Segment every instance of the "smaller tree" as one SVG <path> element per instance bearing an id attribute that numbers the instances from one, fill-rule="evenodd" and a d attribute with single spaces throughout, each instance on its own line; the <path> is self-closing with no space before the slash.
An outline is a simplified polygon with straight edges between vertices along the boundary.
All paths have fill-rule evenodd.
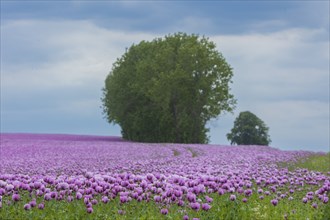
<path id="1" fill-rule="evenodd" d="M 227 134 L 227 139 L 232 143 L 230 144 L 245 145 L 269 145 L 271 142 L 270 138 L 268 134 L 269 129 L 261 119 L 260 119 L 254 114 L 248 111 L 244 111 L 246 112 L 241 112 L 234 122 L 234 126 L 231 130 L 231 132 Z"/>

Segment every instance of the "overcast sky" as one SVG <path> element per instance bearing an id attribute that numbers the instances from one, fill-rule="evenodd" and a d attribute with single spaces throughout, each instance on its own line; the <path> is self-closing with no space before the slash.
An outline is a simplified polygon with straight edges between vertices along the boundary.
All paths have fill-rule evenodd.
<path id="1" fill-rule="evenodd" d="M 178 1 L 145 2 L 125 1 L 69 1 L 1 1 L 1 132 L 58 133 L 89 134 L 120 136 L 120 128 L 107 123 L 103 117 L 100 99 L 105 78 L 111 69 L 112 63 L 125 52 L 125 48 L 144 40 L 150 40 L 170 33 L 181 32 L 193 33 L 206 36 L 216 43 L 218 49 L 232 67 L 234 72 L 232 92 L 239 102 L 234 113 L 223 115 L 209 123 L 211 144 L 229 144 L 226 137 L 239 113 L 248 110 L 254 113 L 269 126 L 273 147 L 290 150 L 298 150 L 329 151 L 329 1 L 270 1 L 266 2 L 254 1 Z"/>

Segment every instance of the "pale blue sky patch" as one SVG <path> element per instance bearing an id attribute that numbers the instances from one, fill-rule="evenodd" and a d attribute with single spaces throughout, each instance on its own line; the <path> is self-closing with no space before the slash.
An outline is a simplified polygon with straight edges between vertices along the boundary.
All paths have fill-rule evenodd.
<path id="1" fill-rule="evenodd" d="M 74 1 L 68 2 L 44 1 L 1 1 L 1 132 L 76 133 L 107 135 L 120 135 L 119 126 L 109 125 L 103 117 L 101 106 L 102 87 L 114 61 L 124 53 L 126 48 L 143 40 L 149 40 L 180 31 L 205 35 L 215 42 L 219 50 L 233 68 L 234 72 L 232 91 L 238 100 L 237 108 L 233 115 L 226 114 L 209 123 L 211 130 L 211 142 L 215 144 L 228 144 L 226 137 L 240 111 L 250 110 L 263 120 L 270 128 L 272 146 L 282 149 L 298 149 L 320 151 L 329 151 L 329 1 L 181 1 L 177 2 L 167 1 L 154 2 L 150 1 L 139 2 L 129 1 Z"/>

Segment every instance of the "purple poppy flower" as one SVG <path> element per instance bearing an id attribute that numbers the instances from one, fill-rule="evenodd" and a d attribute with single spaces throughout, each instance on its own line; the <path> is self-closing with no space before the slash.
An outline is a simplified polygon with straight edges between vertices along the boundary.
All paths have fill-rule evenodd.
<path id="1" fill-rule="evenodd" d="M 188 193 L 187 196 L 188 201 L 191 202 L 196 202 L 196 195 L 192 193 Z"/>
<path id="2" fill-rule="evenodd" d="M 259 196 L 259 199 L 262 200 L 264 199 L 264 196 Z"/>
<path id="3" fill-rule="evenodd" d="M 40 203 L 38 206 L 38 209 L 43 210 L 44 208 L 44 203 Z"/>
<path id="4" fill-rule="evenodd" d="M 99 193 L 102 193 L 103 191 L 103 187 L 99 186 L 96 186 L 95 191 Z"/>
<path id="5" fill-rule="evenodd" d="M 57 201 L 61 201 L 63 198 L 63 196 L 62 195 L 58 195 L 56 198 Z"/>
<path id="6" fill-rule="evenodd" d="M 220 195 L 223 195 L 225 192 L 221 187 L 218 191 L 219 196 Z"/>
<path id="7" fill-rule="evenodd" d="M 325 196 L 323 199 L 323 203 L 325 204 L 328 203 L 329 199 L 329 198 Z"/>
<path id="8" fill-rule="evenodd" d="M 232 194 L 231 196 L 230 194 L 230 199 L 231 201 L 235 201 L 236 200 L 236 196 Z"/>
<path id="9" fill-rule="evenodd" d="M 86 171 L 85 176 L 87 179 L 91 179 L 93 175 L 91 172 L 87 172 Z"/>
<path id="10" fill-rule="evenodd" d="M 20 195 L 15 193 L 15 194 L 12 195 L 12 199 L 15 203 L 16 202 L 20 200 Z"/>
<path id="11" fill-rule="evenodd" d="M 125 213 L 125 211 L 123 210 L 118 210 L 118 214 L 120 215 L 124 215 Z"/>
<path id="12" fill-rule="evenodd" d="M 314 194 L 314 192 L 309 192 L 308 191 L 307 196 L 313 196 Z"/>
<path id="13" fill-rule="evenodd" d="M 307 203 L 308 200 L 305 196 L 302 200 L 303 203 Z"/>
<path id="14" fill-rule="evenodd" d="M 36 200 L 33 200 L 28 203 L 32 206 L 30 207 L 35 207 L 37 205 Z"/>
<path id="15" fill-rule="evenodd" d="M 250 182 L 246 184 L 247 189 L 248 188 L 251 188 L 252 186 L 252 182 L 251 184 Z"/>
<path id="16" fill-rule="evenodd" d="M 252 190 L 250 189 L 246 190 L 244 192 L 246 196 L 251 196 L 252 192 Z"/>
<path id="17" fill-rule="evenodd" d="M 84 203 L 87 204 L 90 202 L 89 199 L 89 197 L 84 197 Z"/>
<path id="18" fill-rule="evenodd" d="M 8 193 L 8 191 L 12 191 L 14 188 L 15 187 L 11 184 L 7 184 L 9 185 L 6 185 L 5 189 Z"/>
<path id="19" fill-rule="evenodd" d="M 189 220 L 189 216 L 188 215 L 184 215 L 183 218 L 183 220 Z"/>
<path id="20" fill-rule="evenodd" d="M 182 195 L 182 191 L 180 190 L 176 190 L 174 194 L 175 194 L 176 197 L 181 197 Z"/>
<path id="21" fill-rule="evenodd" d="M 277 206 L 278 202 L 278 200 L 277 199 L 273 199 L 272 201 L 271 199 L 271 203 L 275 206 Z"/>
<path id="22" fill-rule="evenodd" d="M 155 196 L 154 197 L 154 201 L 158 203 L 161 202 L 161 197 L 157 195 Z"/>
<path id="23" fill-rule="evenodd" d="M 109 202 L 109 198 L 107 196 L 103 196 L 101 200 L 102 200 L 102 202 L 106 204 L 107 203 Z"/>
<path id="24" fill-rule="evenodd" d="M 57 196 L 57 192 L 51 192 L 50 194 L 51 198 L 55 199 Z"/>
<path id="25" fill-rule="evenodd" d="M 139 195 L 137 192 L 133 192 L 131 196 L 133 197 L 131 198 L 137 199 Z"/>
<path id="26" fill-rule="evenodd" d="M 173 202 L 177 200 L 177 197 L 174 195 L 171 196 L 171 201 Z"/>
<path id="27" fill-rule="evenodd" d="M 92 203 L 88 202 L 87 204 L 86 202 L 86 208 L 89 208 L 93 206 Z"/>
<path id="28" fill-rule="evenodd" d="M 166 215 L 168 214 L 168 209 L 161 209 L 161 214 Z"/>
<path id="29" fill-rule="evenodd" d="M 313 203 L 312 206 L 313 208 L 317 209 L 318 206 L 317 203 Z"/>
<path id="30" fill-rule="evenodd" d="M 180 207 L 184 206 L 184 201 L 183 200 L 179 200 L 177 204 L 179 205 L 177 206 L 182 206 Z"/>
<path id="31" fill-rule="evenodd" d="M 120 201 L 121 203 L 125 203 L 128 202 L 128 197 L 126 196 L 120 196 Z"/>
<path id="32" fill-rule="evenodd" d="M 1 180 L 0 181 L 0 188 L 5 187 L 7 184 L 5 181 Z"/>
<path id="33" fill-rule="evenodd" d="M 34 188 L 36 189 L 38 189 L 43 185 L 39 182 L 34 182 Z"/>
<path id="34" fill-rule="evenodd" d="M 88 207 L 86 210 L 87 210 L 87 213 L 91 214 L 93 212 L 93 208 L 92 207 Z"/>
<path id="35" fill-rule="evenodd" d="M 67 199 L 68 202 L 72 202 L 74 198 L 72 197 L 74 196 L 68 196 Z"/>
<path id="36" fill-rule="evenodd" d="M 232 188 L 229 188 L 228 192 L 230 193 L 234 193 L 235 192 L 235 188 L 234 187 L 230 187 Z"/>
<path id="37" fill-rule="evenodd" d="M 79 200 L 82 198 L 82 194 L 79 192 L 77 192 L 76 195 L 76 199 Z"/>
<path id="38" fill-rule="evenodd" d="M 36 190 L 36 195 L 39 197 L 41 197 L 43 194 L 44 193 L 40 190 Z"/>
<path id="39" fill-rule="evenodd" d="M 50 193 L 46 193 L 44 196 L 44 200 L 49 201 L 51 200 L 51 197 Z"/>
<path id="40" fill-rule="evenodd" d="M 240 195 L 241 194 L 244 192 L 244 189 L 240 187 L 240 188 L 237 189 L 237 191 Z"/>
<path id="41" fill-rule="evenodd" d="M 203 205 L 202 203 L 202 209 L 206 211 L 210 209 L 211 207 L 208 203 L 204 203 Z"/>
<path id="42" fill-rule="evenodd" d="M 94 189 L 92 188 L 89 188 L 85 189 L 85 194 L 89 194 L 88 195 L 93 193 Z"/>
<path id="43" fill-rule="evenodd" d="M 205 198 L 208 203 L 212 203 L 213 202 L 213 198 L 209 197 L 210 196 L 205 196 Z"/>
<path id="44" fill-rule="evenodd" d="M 197 202 L 193 202 L 195 203 L 190 203 L 191 208 L 194 210 L 199 210 L 200 208 L 200 204 Z"/>
<path id="45" fill-rule="evenodd" d="M 242 201 L 245 203 L 248 201 L 247 198 L 243 198 Z"/>
<path id="46" fill-rule="evenodd" d="M 69 185 L 65 182 L 61 182 L 63 183 L 59 183 L 58 186 L 59 190 L 65 190 L 69 188 Z"/>
<path id="47" fill-rule="evenodd" d="M 31 205 L 29 204 L 25 204 L 24 207 L 25 210 L 30 210 L 31 209 Z"/>
<path id="48" fill-rule="evenodd" d="M 94 198 L 91 202 L 93 206 L 94 205 L 98 204 L 98 201 L 95 199 Z"/>

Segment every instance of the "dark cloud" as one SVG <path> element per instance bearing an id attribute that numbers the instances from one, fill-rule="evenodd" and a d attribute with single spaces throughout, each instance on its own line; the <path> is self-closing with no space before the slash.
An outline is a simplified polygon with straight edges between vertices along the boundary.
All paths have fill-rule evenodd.
<path id="1" fill-rule="evenodd" d="M 142 40 L 150 40 L 168 33 L 183 31 L 204 34 L 214 41 L 234 70 L 232 90 L 238 101 L 238 106 L 233 115 L 228 114 L 210 122 L 212 143 L 228 144 L 225 135 L 231 129 L 233 121 L 240 111 L 250 110 L 264 120 L 269 127 L 274 146 L 283 149 L 304 149 L 328 151 L 329 143 L 329 22 L 328 3 L 272 2 L 180 2 L 138 3 L 130 1 L 120 2 L 45 2 L 6 2 L 1 2 L 1 132 L 34 132 L 103 134 L 120 135 L 119 127 L 110 125 L 103 119 L 100 99 L 102 95 L 101 89 L 114 61 L 123 54 L 125 48 Z"/>

